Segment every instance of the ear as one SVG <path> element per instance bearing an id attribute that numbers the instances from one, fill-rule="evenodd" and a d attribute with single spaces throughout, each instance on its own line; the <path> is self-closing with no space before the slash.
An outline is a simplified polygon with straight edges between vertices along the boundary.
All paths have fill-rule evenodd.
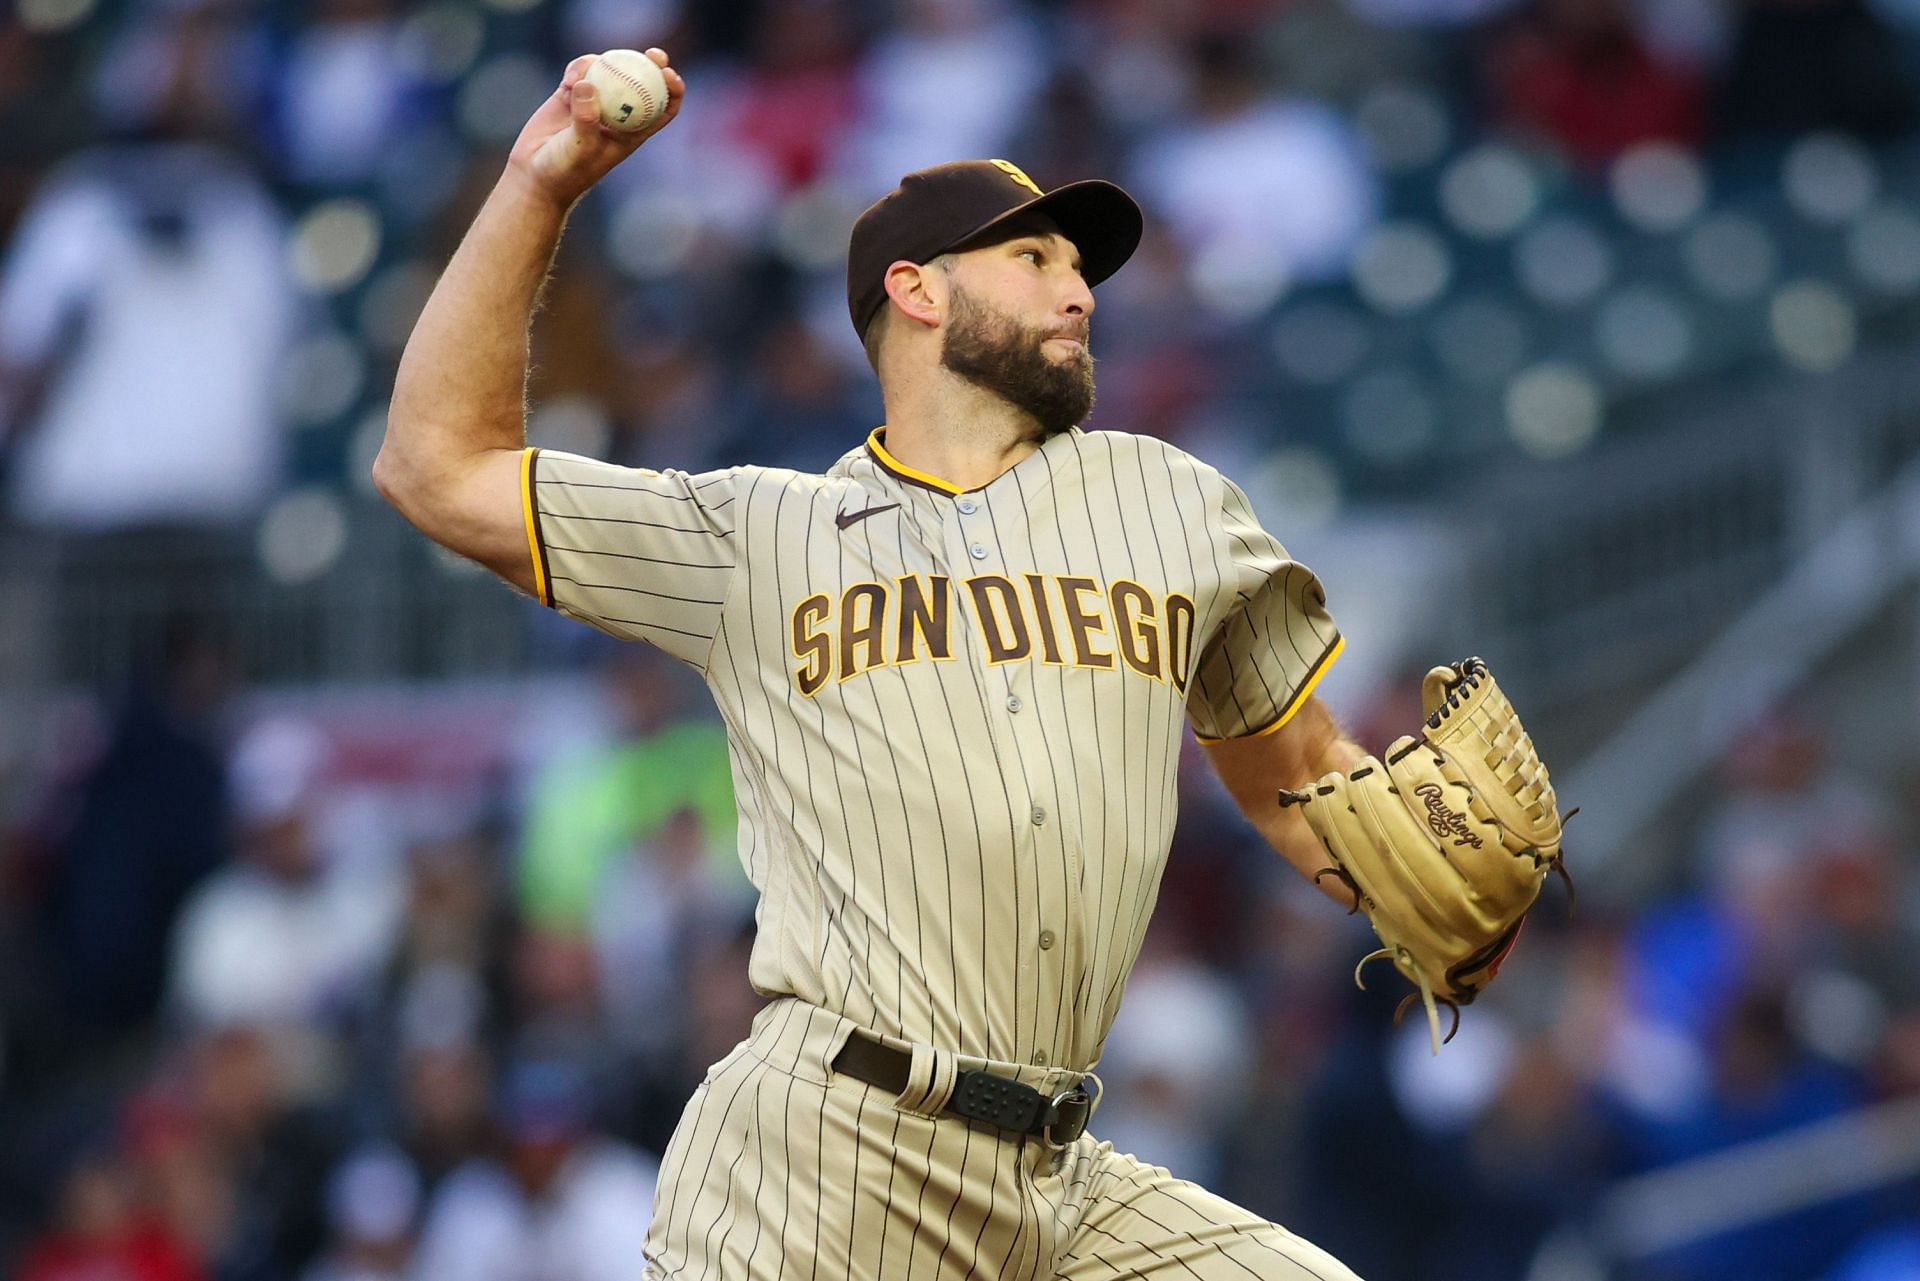
<path id="1" fill-rule="evenodd" d="M 929 327 L 938 326 L 946 304 L 946 282 L 943 272 L 905 260 L 898 260 L 888 268 L 884 281 L 886 292 L 893 305 L 909 318 Z"/>

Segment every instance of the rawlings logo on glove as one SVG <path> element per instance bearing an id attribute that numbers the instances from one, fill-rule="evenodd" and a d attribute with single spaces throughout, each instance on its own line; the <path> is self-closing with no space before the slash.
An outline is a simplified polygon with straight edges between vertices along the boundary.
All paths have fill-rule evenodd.
<path id="1" fill-rule="evenodd" d="M 1562 824 L 1551 782 L 1517 716 L 1480 658 L 1430 671 L 1422 684 L 1427 720 L 1422 733 L 1394 741 L 1383 761 L 1370 756 L 1350 773 L 1331 772 L 1306 790 L 1279 792 L 1281 806 L 1298 806 L 1333 861 L 1315 877 L 1335 875 L 1351 889 L 1384 945 L 1356 967 L 1357 984 L 1367 963 L 1385 956 L 1420 989 L 1396 1009 L 1396 1021 L 1415 998 L 1424 1001 L 1435 1053 L 1441 1043 L 1436 1004 L 1448 1004 L 1454 1016 L 1446 1041 L 1458 1030 L 1459 1013 L 1494 977 L 1513 944 L 1550 868 L 1572 885 L 1561 859 Z"/>
<path id="2" fill-rule="evenodd" d="M 1422 784 L 1416 791 L 1426 805 L 1429 813 L 1428 824 L 1435 834 L 1443 838 L 1454 837 L 1456 845 L 1467 846 L 1477 850 L 1484 847 L 1484 842 L 1468 829 L 1466 815 L 1446 807 L 1443 798 L 1443 790 L 1438 784 Z"/>

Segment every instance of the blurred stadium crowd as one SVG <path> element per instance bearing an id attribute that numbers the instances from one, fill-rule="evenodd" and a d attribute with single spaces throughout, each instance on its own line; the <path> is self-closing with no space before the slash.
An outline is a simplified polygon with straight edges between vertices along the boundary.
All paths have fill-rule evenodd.
<path id="1" fill-rule="evenodd" d="M 1920 4 L 1906 0 L 493 0 L 18 0 L 0 19 L 0 533 L 56 563 L 138 558 L 160 628 L 114 688 L 81 693 L 35 749 L 0 761 L 0 1269 L 29 1281 L 593 1280 L 636 1275 L 655 1161 L 690 1088 L 747 1026 L 751 895 L 735 865 L 725 737 L 687 681 L 650 652 L 554 641 L 519 682 L 436 702 L 428 685 L 360 694 L 260 685 L 221 641 L 219 611 L 179 610 L 210 548 L 240 547 L 286 585 L 333 571 L 363 510 L 394 364 L 418 309 L 525 117 L 577 51 L 664 44 L 691 84 L 684 116 L 578 209 L 535 339 L 534 440 L 632 464 L 825 466 L 879 420 L 878 394 L 845 316 L 840 269 L 851 218 L 909 168 L 962 156 L 1010 156 L 1048 185 L 1095 174 L 1123 180 L 1150 210 L 1144 250 L 1101 294 L 1099 425 L 1157 433 L 1263 484 L 1278 533 L 1370 499 L 1422 493 L 1450 459 L 1564 459 L 1619 427 L 1611 408 L 1664 388 L 1771 368 L 1825 372 L 1920 298 Z M 1540 1271 L 1593 1226 L 1615 1181 L 1876 1102 L 1920 1096 L 1920 918 L 1911 797 L 1832 760 L 1815 715 L 1782 710 L 1742 738 L 1658 897 L 1538 913 L 1514 962 L 1438 1061 L 1348 974 L 1368 939 L 1254 841 L 1196 756 L 1155 928 L 1110 1045 L 1097 1133 L 1279 1219 L 1378 1281 L 1614 1276 L 1663 1281 L 1912 1281 L 1920 1276 L 1920 1186 L 1906 1181 L 1639 1257 L 1597 1241 L 1606 1272 Z M 1414 678 L 1342 709 L 1375 748 L 1413 723 Z"/>

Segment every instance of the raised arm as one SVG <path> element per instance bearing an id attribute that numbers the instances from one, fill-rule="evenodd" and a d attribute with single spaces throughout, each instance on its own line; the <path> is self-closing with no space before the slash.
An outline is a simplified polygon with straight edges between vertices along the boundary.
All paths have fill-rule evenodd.
<path id="1" fill-rule="evenodd" d="M 525 440 L 525 389 L 530 321 L 569 212 L 582 194 L 678 113 L 685 85 L 658 48 L 646 53 L 663 68 L 670 102 L 660 121 L 647 130 L 620 134 L 601 125 L 593 89 L 583 78 L 594 56 L 577 57 L 567 68 L 559 88 L 531 116 L 515 143 L 505 170 L 437 284 L 412 333 L 398 369 L 384 441 L 372 473 L 377 488 L 409 521 L 435 541 L 478 562 L 525 592 L 534 592 L 535 572 L 523 506 L 520 471 Z"/>

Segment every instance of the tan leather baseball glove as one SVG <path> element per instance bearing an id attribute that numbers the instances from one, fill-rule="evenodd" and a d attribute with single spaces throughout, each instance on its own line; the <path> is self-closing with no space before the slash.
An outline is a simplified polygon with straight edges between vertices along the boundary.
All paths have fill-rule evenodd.
<path id="1" fill-rule="evenodd" d="M 1435 1054 L 1441 1044 L 1436 1003 L 1449 1004 L 1457 1032 L 1460 1012 L 1490 982 L 1513 946 L 1550 867 L 1568 880 L 1561 858 L 1562 821 L 1551 782 L 1519 720 L 1482 659 L 1473 658 L 1428 672 L 1422 690 L 1427 719 L 1420 734 L 1395 740 L 1382 760 L 1370 756 L 1349 772 L 1331 772 L 1304 791 L 1281 790 L 1282 807 L 1297 805 L 1333 860 L 1318 876 L 1336 875 L 1352 889 L 1384 946 L 1361 960 L 1355 981 L 1369 962 L 1385 956 L 1417 987 L 1427 1012 Z M 1416 996 L 1411 993 L 1396 1011 L 1397 1020 Z"/>

